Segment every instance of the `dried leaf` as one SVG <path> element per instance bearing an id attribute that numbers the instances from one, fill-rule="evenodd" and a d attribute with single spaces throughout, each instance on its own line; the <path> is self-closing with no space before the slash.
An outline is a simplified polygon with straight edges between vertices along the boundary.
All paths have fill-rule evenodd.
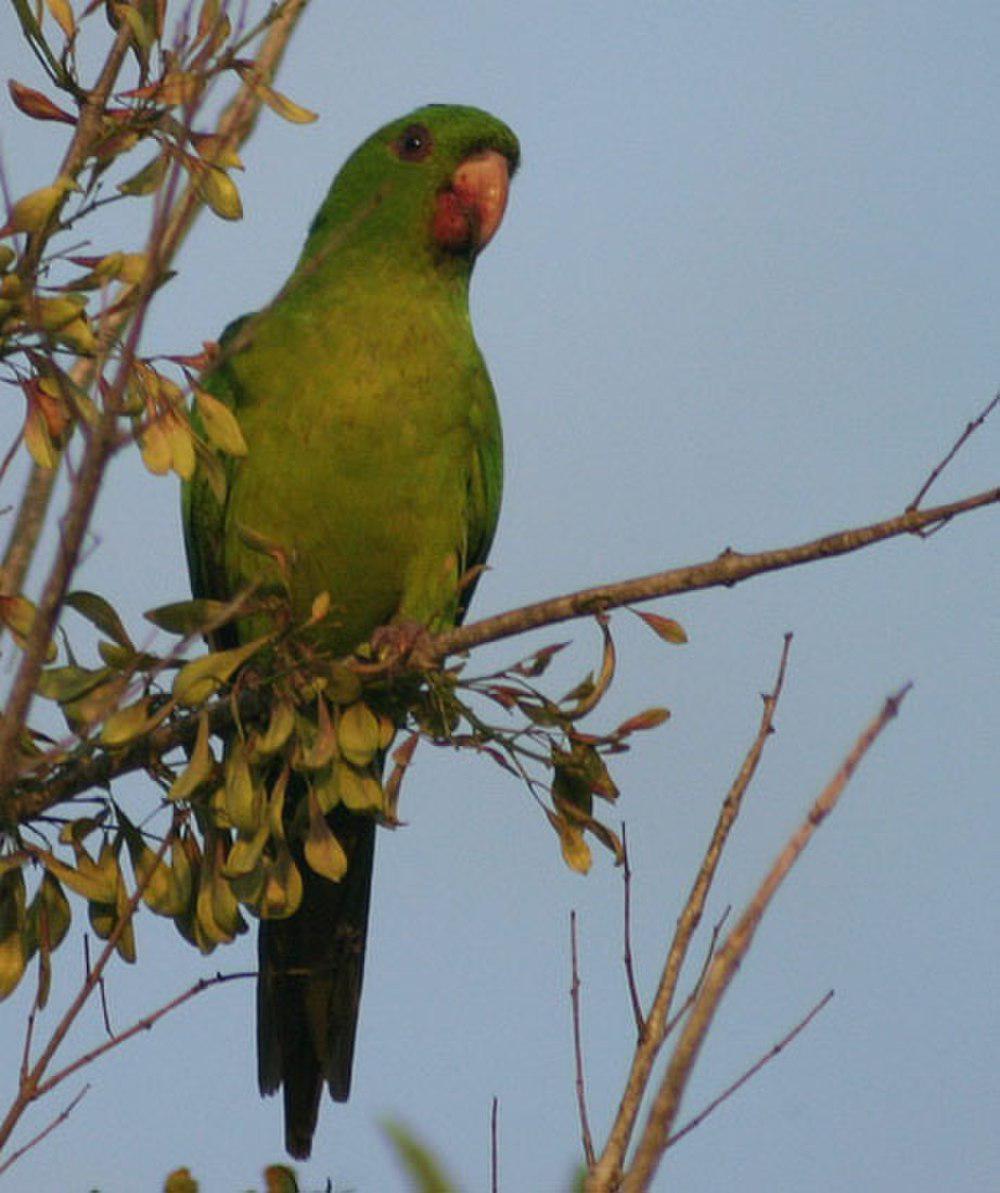
<path id="1" fill-rule="evenodd" d="M 614 732 L 614 736 L 623 737 L 635 731 L 652 729 L 664 723 L 670 716 L 669 710 L 661 707 L 653 707 L 633 716 L 620 724 Z"/>
<path id="2" fill-rule="evenodd" d="M 566 642 L 560 642 L 542 648 L 510 668 L 510 673 L 530 677 L 536 677 L 542 675 L 555 655 L 563 650 L 570 643 Z"/>
<path id="3" fill-rule="evenodd" d="M 76 125 L 76 118 L 56 105 L 42 93 L 10 78 L 8 85 L 12 99 L 16 107 L 32 119 L 61 122 Z"/>
<path id="4" fill-rule="evenodd" d="M 677 645 L 688 643 L 688 637 L 680 623 L 673 619 L 652 613 L 645 613 L 637 610 L 633 610 L 663 641 Z"/>
<path id="5" fill-rule="evenodd" d="M 282 118 L 293 123 L 312 123 L 318 118 L 316 113 L 292 101 L 288 97 L 269 86 L 260 77 L 256 64 L 247 62 L 237 62 L 236 68 L 240 76 L 260 100 Z"/>

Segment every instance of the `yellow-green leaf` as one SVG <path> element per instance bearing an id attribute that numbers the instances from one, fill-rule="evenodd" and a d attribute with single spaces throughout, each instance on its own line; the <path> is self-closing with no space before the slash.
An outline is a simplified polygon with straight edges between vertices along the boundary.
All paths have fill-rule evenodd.
<path id="1" fill-rule="evenodd" d="M 209 743 L 209 726 L 207 714 L 202 713 L 199 718 L 199 723 L 194 747 L 189 762 L 172 784 L 167 797 L 171 801 L 186 800 L 212 775 L 215 761 Z"/>
<path id="2" fill-rule="evenodd" d="M 215 214 L 224 219 L 234 221 L 242 218 L 243 210 L 238 188 L 226 172 L 221 168 L 198 161 L 197 167 L 193 172 L 193 180 L 197 193 Z"/>
<path id="3" fill-rule="evenodd" d="M 225 806 L 229 821 L 241 835 L 248 836 L 257 832 L 265 817 L 266 807 L 262 788 L 253 781 L 244 745 L 237 739 L 230 745 L 225 767 Z"/>
<path id="4" fill-rule="evenodd" d="M 122 646 L 134 651 L 134 646 L 118 614 L 107 600 L 95 593 L 83 590 L 78 590 L 68 594 L 65 603 L 90 622 L 115 642 Z"/>
<path id="5" fill-rule="evenodd" d="M 0 1000 L 5 999 L 15 990 L 25 971 L 28 958 L 24 940 L 21 932 L 14 932 L 0 940 Z"/>
<path id="6" fill-rule="evenodd" d="M 279 700 L 272 707 L 266 732 L 255 739 L 254 744 L 255 753 L 264 755 L 276 752 L 283 746 L 290 736 L 295 724 L 295 716 L 293 706 L 287 700 Z"/>
<path id="7" fill-rule="evenodd" d="M 147 469 L 155 475 L 164 475 L 170 470 L 172 458 L 171 448 L 164 430 L 159 421 L 153 421 L 143 428 L 139 438 L 142 459 Z"/>
<path id="8" fill-rule="evenodd" d="M 195 706 L 204 702 L 229 680 L 233 673 L 269 639 L 267 635 L 242 646 L 224 651 L 214 652 L 186 663 L 177 674 L 173 686 L 173 695 L 178 702 L 186 706 Z"/>
<path id="9" fill-rule="evenodd" d="M 322 812 L 316 793 L 311 788 L 308 796 L 309 828 L 304 847 L 304 854 L 307 863 L 314 872 L 334 882 L 340 881 L 346 873 L 348 866 L 348 858 L 342 846 L 330 829 Z"/>
<path id="10" fill-rule="evenodd" d="M 561 849 L 565 863 L 577 873 L 587 874 L 591 866 L 592 856 L 581 827 L 568 821 L 565 816 L 545 809 L 549 821 L 559 837 Z"/>
<path id="11" fill-rule="evenodd" d="M 160 153 L 136 173 L 126 180 L 118 185 L 118 190 L 123 194 L 135 196 L 142 196 L 150 194 L 156 191 L 162 183 L 167 170 L 168 160 L 164 153 Z"/>
<path id="12" fill-rule="evenodd" d="M 232 456 L 246 456 L 248 448 L 240 426 L 234 414 L 225 404 L 203 389 L 195 388 L 195 402 L 208 440 L 221 451 Z"/>
<path id="13" fill-rule="evenodd" d="M 74 37 L 76 32 L 76 24 L 70 3 L 66 0 L 45 0 L 46 7 L 59 25 L 66 38 L 70 39 Z"/>
<path id="14" fill-rule="evenodd" d="M 34 232 L 42 230 L 56 212 L 69 191 L 78 189 L 72 179 L 63 177 L 54 183 L 31 192 L 15 202 L 11 210 L 6 229 L 17 232 Z"/>
<path id="15" fill-rule="evenodd" d="M 379 748 L 381 739 L 381 729 L 378 718 L 364 703 L 358 702 L 344 709 L 340 712 L 337 724 L 337 740 L 341 753 L 345 760 L 359 767 L 367 765 L 372 759 Z"/>
<path id="16" fill-rule="evenodd" d="M 159 628 L 176 635 L 188 637 L 201 633 L 209 626 L 215 627 L 223 622 L 225 614 L 230 608 L 229 603 L 203 598 L 198 598 L 157 607 L 145 613 L 144 617 Z"/>
<path id="17" fill-rule="evenodd" d="M 34 625 L 37 614 L 37 610 L 34 604 L 23 596 L 0 596 L 0 619 L 7 627 L 18 644 L 23 649 Z M 46 650 L 46 662 L 55 658 L 56 650 L 55 644 L 50 642 Z"/>
<path id="18" fill-rule="evenodd" d="M 103 744 L 109 747 L 119 746 L 125 744 L 146 732 L 159 718 L 149 716 L 149 698 L 143 698 L 133 704 L 117 710 L 109 716 L 101 731 L 100 738 Z"/>

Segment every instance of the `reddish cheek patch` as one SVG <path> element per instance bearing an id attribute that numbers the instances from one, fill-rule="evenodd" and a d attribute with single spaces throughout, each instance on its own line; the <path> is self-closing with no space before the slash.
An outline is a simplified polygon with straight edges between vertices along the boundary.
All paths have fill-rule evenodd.
<path id="1" fill-rule="evenodd" d="M 471 243 L 472 230 L 469 210 L 451 189 L 438 194 L 433 223 L 433 234 L 435 241 L 445 249 L 456 251 L 466 247 Z"/>

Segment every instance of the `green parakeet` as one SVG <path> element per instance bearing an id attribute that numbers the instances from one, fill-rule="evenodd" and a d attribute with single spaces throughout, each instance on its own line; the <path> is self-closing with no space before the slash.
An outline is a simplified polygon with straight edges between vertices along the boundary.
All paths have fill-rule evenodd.
<path id="1" fill-rule="evenodd" d="M 363 143 L 345 163 L 310 227 L 304 250 L 292 274 L 270 306 L 226 329 L 221 360 L 204 385 L 235 412 L 248 447 L 247 456 L 229 462 L 224 497 L 199 470 L 184 492 L 185 539 L 194 595 L 224 599 L 246 590 L 288 592 L 295 620 L 305 621 L 315 598 L 326 591 L 332 601 L 322 644 L 333 655 L 346 655 L 387 623 L 443 628 L 461 618 L 473 586 L 458 582 L 486 558 L 497 521 L 502 482 L 501 433 L 494 392 L 471 328 L 467 294 L 473 263 L 501 221 L 520 150 L 512 130 L 488 113 L 470 107 L 430 105 L 388 124 Z M 292 841 L 305 890 L 300 908 L 287 919 L 262 919 L 259 927 L 258 1072 L 262 1095 L 284 1090 L 286 1149 L 297 1158 L 309 1156 L 324 1081 L 336 1101 L 348 1098 L 365 949 L 374 846 L 374 819 L 338 805 L 327 819 L 349 860 L 346 875 L 337 884 L 312 872 Z M 260 615 L 226 627 L 212 638 L 216 647 L 236 644 L 261 631 Z M 293 780 L 286 806 L 303 796 Z"/>

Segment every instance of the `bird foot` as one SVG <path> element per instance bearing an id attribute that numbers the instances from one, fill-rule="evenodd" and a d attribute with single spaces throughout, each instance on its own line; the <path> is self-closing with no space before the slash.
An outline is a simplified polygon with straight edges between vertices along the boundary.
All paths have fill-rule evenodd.
<path id="1" fill-rule="evenodd" d="M 379 627 L 371 636 L 371 647 L 380 664 L 388 669 L 399 668 L 411 668 L 424 671 L 434 666 L 437 660 L 433 647 L 433 639 L 426 626 L 418 621 L 404 620 Z"/>

